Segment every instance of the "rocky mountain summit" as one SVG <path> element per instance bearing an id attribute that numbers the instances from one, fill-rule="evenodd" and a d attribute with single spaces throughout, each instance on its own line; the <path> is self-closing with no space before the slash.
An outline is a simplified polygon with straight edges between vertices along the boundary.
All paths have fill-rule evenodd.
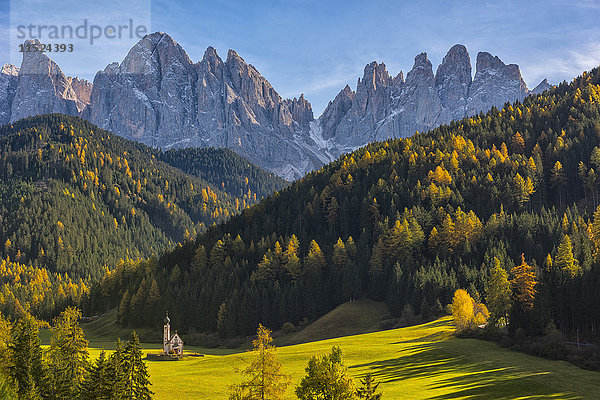
<path id="1" fill-rule="evenodd" d="M 264 168 L 290 179 L 300 177 L 307 171 L 318 167 L 329 160 L 307 136 L 310 122 L 314 120 L 310 103 L 302 97 L 285 101 L 253 66 L 248 64 L 234 51 L 230 50 L 224 62 L 213 47 L 208 47 L 201 62 L 193 63 L 182 48 L 169 36 L 163 33 L 155 33 L 145 37 L 132 48 L 121 64 L 113 63 L 97 74 L 94 80 L 90 105 L 85 115 L 89 120 L 103 128 L 150 145 L 165 148 L 198 146 L 203 147 L 209 146 L 230 148 Z"/>
<path id="2" fill-rule="evenodd" d="M 403 71 L 392 78 L 383 63 L 373 62 L 366 66 L 355 91 L 346 85 L 330 103 L 318 119 L 314 118 L 311 105 L 302 95 L 293 99 L 283 99 L 263 76 L 234 51 L 230 49 L 225 60 L 221 59 L 214 48 L 209 47 L 200 62 L 193 62 L 179 44 L 165 33 L 158 32 L 146 36 L 133 47 L 121 63 L 113 63 L 97 73 L 92 84 L 84 80 L 65 76 L 57 65 L 42 52 L 24 53 L 21 68 L 6 64 L 0 72 L 0 123 L 11 122 L 27 116 L 54 112 L 80 116 L 121 136 L 163 149 L 185 147 L 227 147 L 266 169 L 288 179 L 295 179 L 349 151 L 375 140 L 409 136 L 416 131 L 425 131 L 445 123 L 497 107 L 508 101 L 521 100 L 529 93 L 540 93 L 552 87 L 545 80 L 529 92 L 516 64 L 505 65 L 499 58 L 483 52 L 478 54 L 474 78 L 469 54 L 463 45 L 455 45 L 449 50 L 435 74 L 426 53 L 417 54 L 412 69 L 404 76 Z"/>
<path id="3" fill-rule="evenodd" d="M 7 64 L 3 67 L 1 82 L 9 81 L 6 92 L 2 83 L 0 95 L 0 105 L 7 107 L 2 109 L 1 116 L 9 116 L 3 122 L 12 122 L 30 116 L 49 113 L 60 113 L 70 115 L 78 115 L 87 105 L 84 88 L 89 88 L 89 82 L 65 76 L 57 64 L 41 52 L 23 52 L 23 60 L 20 69 Z M 31 40 L 31 44 L 39 44 L 38 40 Z M 78 100 L 78 93 L 82 97 Z"/>
<path id="4" fill-rule="evenodd" d="M 547 79 L 545 79 L 537 85 L 531 92 L 533 94 L 540 94 L 549 89 L 553 88 L 553 86 L 548 83 Z"/>
<path id="5" fill-rule="evenodd" d="M 413 67 L 404 80 L 402 72 L 393 78 L 389 75 L 384 64 L 371 63 L 365 67 L 363 78 L 358 82 L 356 93 L 346 86 L 329 105 L 318 121 L 330 153 L 335 155 L 352 150 L 374 140 L 383 140 L 394 137 L 406 137 L 417 131 L 426 131 L 444 123 L 489 110 L 493 106 L 501 108 L 506 102 L 521 100 L 530 93 L 520 74 L 519 68 L 516 64 L 505 65 L 499 58 L 484 52 L 478 54 L 475 75 L 473 79 L 469 53 L 463 45 L 455 45 L 448 52 L 434 75 L 432 65 L 425 52 L 416 56 Z"/>

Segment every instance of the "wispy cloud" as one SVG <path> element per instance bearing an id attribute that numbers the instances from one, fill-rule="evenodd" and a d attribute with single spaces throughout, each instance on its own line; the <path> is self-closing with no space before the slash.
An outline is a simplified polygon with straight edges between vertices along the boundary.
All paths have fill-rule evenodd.
<path id="1" fill-rule="evenodd" d="M 556 84 L 564 80 L 569 80 L 579 75 L 583 72 L 591 69 L 600 65 L 600 42 L 589 42 L 578 48 L 574 49 L 568 49 L 563 52 L 546 57 L 539 58 L 533 61 L 528 61 L 521 64 L 524 76 L 530 86 L 536 84 L 544 78 L 548 78 L 551 83 Z"/>

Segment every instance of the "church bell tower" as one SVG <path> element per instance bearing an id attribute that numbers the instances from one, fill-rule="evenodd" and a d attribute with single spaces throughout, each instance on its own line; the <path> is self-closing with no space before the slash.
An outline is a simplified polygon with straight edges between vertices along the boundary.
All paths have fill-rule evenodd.
<path id="1" fill-rule="evenodd" d="M 167 311 L 166 316 L 164 321 L 163 332 L 163 349 L 164 353 L 168 353 L 170 349 L 170 318 L 168 317 L 168 313 Z"/>

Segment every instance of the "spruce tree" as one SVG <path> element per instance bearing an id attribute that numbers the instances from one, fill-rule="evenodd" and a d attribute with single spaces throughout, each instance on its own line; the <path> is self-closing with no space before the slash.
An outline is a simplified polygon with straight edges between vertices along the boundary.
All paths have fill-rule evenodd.
<path id="1" fill-rule="evenodd" d="M 110 394 L 111 399 L 119 400 L 128 398 L 126 396 L 127 377 L 125 373 L 125 351 L 123 343 L 120 339 L 117 339 L 115 346 L 115 350 L 109 357 L 107 368 L 107 375 L 112 383 Z"/>
<path id="2" fill-rule="evenodd" d="M 82 400 L 111 400 L 113 393 L 113 385 L 112 378 L 110 371 L 109 359 L 106 356 L 106 354 L 103 350 L 96 361 L 88 367 L 88 373 L 82 385 L 80 396 Z"/>
<path id="3" fill-rule="evenodd" d="M 367 374 L 364 378 L 360 380 L 361 386 L 357 391 L 357 396 L 359 399 L 370 400 L 380 400 L 382 397 L 382 393 L 377 393 L 379 385 L 375 380 L 371 374 Z"/>
<path id="4" fill-rule="evenodd" d="M 555 260 L 555 264 L 567 277 L 573 278 L 579 271 L 579 264 L 578 260 L 574 258 L 573 253 L 573 247 L 569 236 L 565 234 L 562 238 L 557 250 L 557 254 Z"/>
<path id="5" fill-rule="evenodd" d="M 77 397 L 88 366 L 88 341 L 85 340 L 83 331 L 80 327 L 78 321 L 81 316 L 80 311 L 70 306 L 54 320 L 53 333 L 50 342 L 50 346 L 48 354 L 49 364 L 50 390 L 53 399 L 61 400 L 59 399 L 69 400 Z"/>
<path id="6" fill-rule="evenodd" d="M 8 368 L 10 377 L 17 383 L 17 394 L 19 399 L 25 400 L 42 398 L 46 393 L 47 385 L 47 373 L 43 362 L 37 323 L 31 315 L 27 315 L 22 317 L 14 329 L 13 336 L 9 346 L 11 362 Z"/>
<path id="7" fill-rule="evenodd" d="M 153 393 L 149 388 L 151 384 L 149 380 L 149 376 L 145 362 L 143 360 L 143 355 L 141 345 L 137 333 L 133 331 L 125 346 L 123 357 L 123 368 L 125 379 L 125 388 L 124 392 L 125 398 L 133 400 L 150 400 Z"/>
<path id="8" fill-rule="evenodd" d="M 504 319 L 506 323 L 510 312 L 512 292 L 508 278 L 508 274 L 504 268 L 500 264 L 500 260 L 496 257 L 494 257 L 492 263 L 493 263 L 486 289 L 486 299 L 490 314 L 492 324 L 496 326 Z"/>

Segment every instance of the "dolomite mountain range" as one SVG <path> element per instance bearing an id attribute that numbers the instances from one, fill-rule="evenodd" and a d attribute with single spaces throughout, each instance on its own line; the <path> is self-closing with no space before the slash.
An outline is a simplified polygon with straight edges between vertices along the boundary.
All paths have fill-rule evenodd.
<path id="1" fill-rule="evenodd" d="M 180 45 L 167 34 L 158 32 L 146 36 L 134 45 L 121 63 L 114 62 L 96 74 L 93 83 L 65 76 L 57 64 L 41 52 L 24 53 L 20 68 L 6 63 L 0 72 L 0 124 L 6 124 L 28 116 L 50 113 L 60 113 L 79 116 L 107 130 L 130 139 L 165 149 L 183 147 L 228 147 L 254 163 L 289 180 L 296 179 L 345 153 L 376 140 L 410 136 L 417 131 L 426 131 L 439 125 L 497 107 L 501 108 L 506 102 L 521 100 L 527 95 L 540 93 L 552 87 L 546 79 L 529 91 L 517 65 L 504 63 L 486 51 L 478 53 L 473 77 L 470 57 L 465 46 L 458 44 L 450 49 L 435 72 L 425 52 L 416 56 L 412 69 L 406 74 L 390 75 L 383 63 L 373 62 L 365 66 L 363 77 L 358 79 L 356 91 L 346 85 L 328 105 L 320 117 L 315 118 L 311 105 L 305 98 L 283 99 L 260 72 L 232 50 L 222 59 L 212 47 L 207 48 L 201 61 L 193 62 Z"/>

